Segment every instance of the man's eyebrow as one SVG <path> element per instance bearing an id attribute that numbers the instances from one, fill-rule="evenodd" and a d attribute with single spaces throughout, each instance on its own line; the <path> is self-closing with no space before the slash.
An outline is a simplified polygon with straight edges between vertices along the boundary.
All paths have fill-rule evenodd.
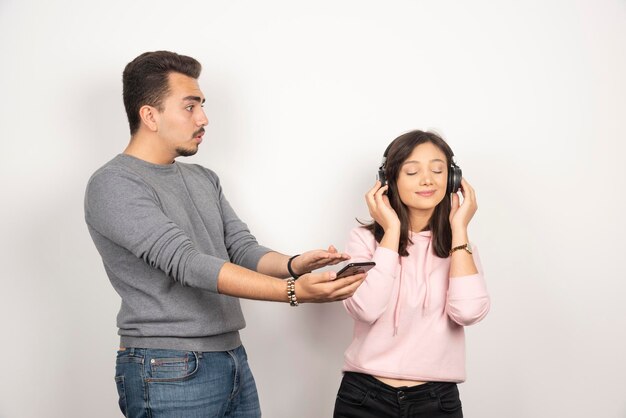
<path id="1" fill-rule="evenodd" d="M 201 97 L 197 96 L 187 96 L 183 98 L 183 101 L 194 101 L 202 103 L 205 103 L 206 99 L 202 99 Z"/>

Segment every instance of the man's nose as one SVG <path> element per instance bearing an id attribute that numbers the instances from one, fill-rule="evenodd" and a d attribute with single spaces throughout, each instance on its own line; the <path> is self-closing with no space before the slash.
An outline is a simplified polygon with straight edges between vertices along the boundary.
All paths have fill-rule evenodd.
<path id="1" fill-rule="evenodd" d="M 200 126 L 204 126 L 208 125 L 209 122 L 205 112 L 204 111 L 203 109 L 202 111 L 201 109 L 199 118 L 197 120 L 197 124 Z"/>

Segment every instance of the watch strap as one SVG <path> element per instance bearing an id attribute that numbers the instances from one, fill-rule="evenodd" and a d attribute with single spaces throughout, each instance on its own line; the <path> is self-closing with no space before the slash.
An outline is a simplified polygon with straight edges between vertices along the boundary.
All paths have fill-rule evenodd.
<path id="1" fill-rule="evenodd" d="M 450 250 L 449 255 L 452 255 L 453 252 L 460 250 L 464 250 L 468 252 L 470 254 L 472 254 L 471 247 L 469 243 L 468 243 L 454 247 Z"/>

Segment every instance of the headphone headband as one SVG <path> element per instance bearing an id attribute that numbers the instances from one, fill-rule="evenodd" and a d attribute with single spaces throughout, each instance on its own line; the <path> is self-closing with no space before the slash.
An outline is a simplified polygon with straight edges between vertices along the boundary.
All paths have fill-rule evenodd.
<path id="1" fill-rule="evenodd" d="M 457 192 L 460 188 L 462 176 L 462 170 L 452 159 L 449 163 L 448 171 L 447 186 L 446 194 L 448 194 Z M 383 187 L 387 184 L 386 174 L 385 176 L 387 157 L 390 149 L 396 140 L 393 140 L 388 146 L 385 150 L 378 171 L 378 179 Z"/>

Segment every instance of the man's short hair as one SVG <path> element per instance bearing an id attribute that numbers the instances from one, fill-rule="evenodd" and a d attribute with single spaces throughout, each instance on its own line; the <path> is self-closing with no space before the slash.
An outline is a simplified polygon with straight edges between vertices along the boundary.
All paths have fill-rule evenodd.
<path id="1" fill-rule="evenodd" d="M 162 111 L 162 102 L 169 92 L 168 78 L 170 73 L 179 73 L 195 79 L 199 77 L 202 68 L 200 63 L 192 57 L 181 55 L 168 51 L 157 51 L 143 53 L 127 64 L 123 72 L 123 99 L 129 123 L 131 136 L 135 134 L 139 128 L 141 122 L 139 112 L 140 108 L 145 105 L 150 105 Z"/>

